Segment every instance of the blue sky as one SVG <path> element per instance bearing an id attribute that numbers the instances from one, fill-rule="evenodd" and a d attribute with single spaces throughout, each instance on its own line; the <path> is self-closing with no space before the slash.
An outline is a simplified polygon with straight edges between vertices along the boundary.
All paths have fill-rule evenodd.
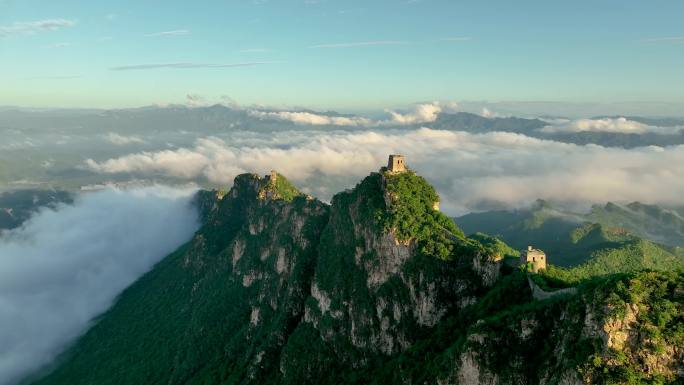
<path id="1" fill-rule="evenodd" d="M 279 106 L 305 106 L 318 109 L 369 110 L 433 100 L 544 101 L 575 102 L 663 102 L 684 104 L 684 2 L 678 0 L 504 1 L 408 0 L 355 1 L 321 0 L 125 1 L 109 2 L 75 1 L 0 0 L 0 105 L 87 107 L 120 107 L 184 101 L 188 93 L 218 102 L 225 95 L 243 104 Z"/>

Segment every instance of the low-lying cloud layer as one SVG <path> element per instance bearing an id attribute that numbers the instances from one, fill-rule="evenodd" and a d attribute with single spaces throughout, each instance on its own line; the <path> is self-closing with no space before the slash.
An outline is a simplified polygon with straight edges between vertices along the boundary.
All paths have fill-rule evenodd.
<path id="1" fill-rule="evenodd" d="M 327 200 L 334 193 L 350 186 L 385 163 L 388 153 L 405 153 L 408 164 L 435 185 L 442 196 L 444 210 L 451 215 L 489 207 L 525 205 L 537 198 L 576 203 L 637 200 L 665 204 L 682 204 L 684 193 L 684 165 L 684 146 L 648 147 L 629 149 L 604 147 L 596 145 L 577 145 L 533 138 L 519 134 L 498 132 L 475 134 L 421 128 L 416 130 L 393 130 L 356 132 L 296 131 L 256 134 L 248 140 L 221 139 L 214 137 L 198 139 L 193 147 L 154 152 L 141 152 L 99 162 L 89 159 L 85 166 L 98 173 L 115 173 L 162 174 L 183 179 L 204 179 L 217 184 L 230 184 L 235 175 L 245 172 L 265 173 L 274 168 L 290 178 L 307 191 Z"/>
<path id="2" fill-rule="evenodd" d="M 251 116 L 264 119 L 274 119 L 288 121 L 301 125 L 326 125 L 355 127 L 362 126 L 397 126 L 426 123 L 434 122 L 438 117 L 440 113 L 445 112 L 453 113 L 458 111 L 458 105 L 454 102 L 433 102 L 429 103 L 416 104 L 406 111 L 398 111 L 389 109 L 385 111 L 389 116 L 387 119 L 375 120 L 360 116 L 332 116 L 306 111 L 272 111 L 252 110 L 249 112 Z"/>
<path id="3" fill-rule="evenodd" d="M 0 237 L 0 385 L 15 384 L 23 376 L 50 362 L 66 345 L 86 330 L 93 318 L 107 309 L 118 294 L 162 258 L 189 239 L 198 226 L 197 214 L 190 202 L 193 191 L 156 187 L 127 191 L 113 189 L 83 194 L 73 206 L 62 206 L 57 211 L 45 210 L 36 215 L 21 227 Z"/>
<path id="4" fill-rule="evenodd" d="M 350 117 L 342 116 L 329 116 L 308 112 L 286 111 L 250 111 L 250 115 L 259 118 L 276 119 L 281 120 L 290 121 L 296 124 L 309 125 L 326 125 L 349 126 L 368 126 L 374 124 L 372 120 L 367 118 L 354 116 Z"/>
<path id="5" fill-rule="evenodd" d="M 107 141 L 113 144 L 118 145 L 124 145 L 136 143 L 146 143 L 143 139 L 139 137 L 134 135 L 128 136 L 121 135 L 116 133 L 111 132 L 104 136 Z"/>
<path id="6" fill-rule="evenodd" d="M 406 112 L 404 113 L 391 110 L 387 110 L 391 117 L 390 121 L 384 123 L 389 124 L 405 124 L 403 125 L 434 122 L 442 112 L 456 112 L 458 108 L 457 103 L 448 103 L 432 102 L 434 103 L 423 104 L 419 104 L 414 107 L 413 111 Z"/>
<path id="7" fill-rule="evenodd" d="M 568 133 L 597 132 L 631 134 L 660 133 L 658 134 L 675 134 L 684 129 L 684 127 L 657 127 L 651 126 L 627 119 L 623 117 L 617 118 L 586 119 L 570 120 L 561 120 L 554 122 L 550 125 L 541 129 L 542 132 L 551 133 Z"/>

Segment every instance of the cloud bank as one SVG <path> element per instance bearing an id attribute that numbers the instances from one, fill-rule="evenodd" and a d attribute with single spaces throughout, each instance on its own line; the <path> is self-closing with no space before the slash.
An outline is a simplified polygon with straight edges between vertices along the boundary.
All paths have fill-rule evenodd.
<path id="1" fill-rule="evenodd" d="M 140 152 L 98 162 L 91 159 L 85 164 L 90 170 L 105 174 L 116 173 L 161 174 L 182 179 L 205 179 L 215 184 L 229 185 L 236 174 L 247 172 L 266 173 L 274 167 L 311 193 L 328 200 L 333 193 L 354 185 L 361 177 L 385 164 L 388 153 L 402 153 L 407 155 L 409 165 L 435 185 L 442 196 L 444 210 L 451 215 L 475 210 L 496 207 L 522 206 L 538 198 L 554 201 L 579 203 L 634 200 L 666 204 L 684 204 L 684 163 L 684 146 L 625 148 L 608 148 L 596 145 L 577 145 L 538 139 L 519 134 L 499 132 L 476 134 L 422 128 L 415 130 L 354 131 L 295 131 L 255 134 L 247 139 L 210 137 L 198 139 L 192 147 L 154 152 Z"/>
<path id="2" fill-rule="evenodd" d="M 657 133 L 664 134 L 674 134 L 683 129 L 682 127 L 657 127 L 651 126 L 627 119 L 623 117 L 617 118 L 588 119 L 566 120 L 560 120 L 556 122 L 552 122 L 552 124 L 541 129 L 542 132 L 551 133 L 568 133 L 597 132 L 631 134 Z"/>
<path id="3" fill-rule="evenodd" d="M 124 145 L 136 143 L 141 144 L 146 142 L 140 137 L 134 135 L 128 136 L 121 135 L 116 133 L 111 132 L 104 136 L 107 141 L 113 144 L 118 145 Z"/>
<path id="4" fill-rule="evenodd" d="M 599 132 L 622 133 L 645 133 L 647 126 L 637 122 L 628 120 L 625 118 L 621 117 L 619 118 L 589 119 L 567 120 L 560 120 L 554 124 L 548 126 L 541 129 L 542 132 L 552 133 L 565 132 L 571 132 L 575 133 L 584 132 Z"/>
<path id="5" fill-rule="evenodd" d="M 301 125 L 326 125 L 355 127 L 364 126 L 368 127 L 377 126 L 396 126 L 427 123 L 434 122 L 442 112 L 455 112 L 459 109 L 457 103 L 453 102 L 434 102 L 430 103 L 417 104 L 407 111 L 386 110 L 385 112 L 390 116 L 387 119 L 375 120 L 359 116 L 332 116 L 305 111 L 272 111 L 252 110 L 248 113 L 254 117 L 264 119 L 274 119 L 292 122 Z"/>
<path id="6" fill-rule="evenodd" d="M 453 102 L 448 102 L 444 103 L 440 102 L 432 102 L 434 103 L 420 104 L 416 105 L 413 110 L 405 113 L 403 113 L 391 110 L 387 110 L 391 117 L 391 119 L 384 124 L 396 124 L 403 125 L 425 123 L 434 122 L 442 112 L 455 112 L 459 109 L 457 103 Z"/>
<path id="7" fill-rule="evenodd" d="M 250 111 L 250 115 L 258 118 L 267 119 L 274 119 L 288 121 L 298 124 L 305 125 L 326 125 L 349 126 L 369 126 L 375 124 L 372 120 L 367 118 L 355 116 L 351 117 L 335 116 L 330 116 L 308 112 L 274 111 L 259 111 L 256 110 Z"/>
<path id="8" fill-rule="evenodd" d="M 127 191 L 112 189 L 82 194 L 73 206 L 60 206 L 57 211 L 43 210 L 19 228 L 0 236 L 0 385 L 15 384 L 22 377 L 48 363 L 69 343 L 86 330 L 93 318 L 107 309 L 118 294 L 165 256 L 189 239 L 198 227 L 197 213 L 190 203 L 193 190 L 156 187 Z"/>

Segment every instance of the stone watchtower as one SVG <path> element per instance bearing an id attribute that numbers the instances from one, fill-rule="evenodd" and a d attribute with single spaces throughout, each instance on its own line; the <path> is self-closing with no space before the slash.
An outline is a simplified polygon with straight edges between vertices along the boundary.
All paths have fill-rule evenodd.
<path id="1" fill-rule="evenodd" d="M 535 250 L 532 246 L 528 246 L 527 250 L 522 250 L 520 258 L 520 263 L 526 265 L 529 263 L 531 264 L 531 271 L 535 273 L 542 269 L 546 269 L 546 256 L 544 252 L 540 250 L 536 249 Z"/>
<path id="2" fill-rule="evenodd" d="M 405 163 L 405 159 L 403 155 L 393 154 L 394 155 L 389 155 L 388 165 L 387 167 L 388 171 L 394 173 L 398 173 L 405 172 L 406 170 Z"/>

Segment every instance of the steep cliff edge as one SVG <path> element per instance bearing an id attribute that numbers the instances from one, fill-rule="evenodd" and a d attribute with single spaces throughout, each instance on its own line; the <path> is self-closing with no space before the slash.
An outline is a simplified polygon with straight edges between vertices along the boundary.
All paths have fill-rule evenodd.
<path id="1" fill-rule="evenodd" d="M 316 261 L 318 240 L 328 218 L 328 206 L 298 192 L 280 174 L 262 178 L 251 173 L 237 176 L 230 192 L 201 192 L 197 199 L 205 224 L 190 242 L 158 264 L 155 268 L 123 293 L 118 301 L 75 346 L 64 354 L 55 370 L 38 383 L 87 384 L 184 384 L 252 381 L 258 383 L 277 366 L 279 352 L 291 330 L 303 316 L 303 307 Z"/>
<path id="2" fill-rule="evenodd" d="M 372 173 L 353 189 L 336 195 L 333 199 L 330 220 L 321 237 L 319 259 L 311 289 L 311 297 L 307 300 L 304 321 L 296 330 L 285 349 L 280 371 L 288 383 L 320 383 L 329 371 L 351 372 L 365 370 L 389 356 L 398 354 L 411 346 L 440 321 L 444 316 L 472 303 L 495 281 L 499 270 L 499 258 L 476 241 L 467 239 L 455 225 L 435 208 L 438 198 L 433 188 L 421 177 L 409 171 L 401 174 Z M 306 354 L 313 349 L 316 355 Z"/>

